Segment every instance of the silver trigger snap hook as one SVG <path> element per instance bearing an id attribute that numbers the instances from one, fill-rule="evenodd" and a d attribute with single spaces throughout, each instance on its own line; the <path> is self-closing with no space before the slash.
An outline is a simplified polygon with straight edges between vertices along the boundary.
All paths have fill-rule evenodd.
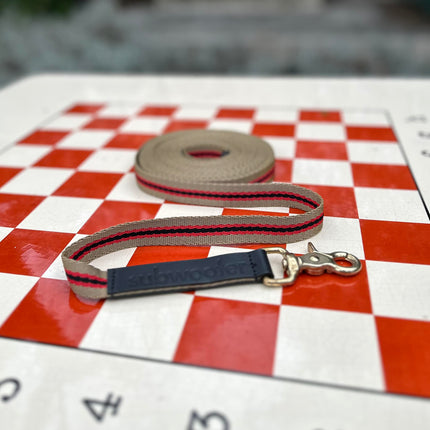
<path id="1" fill-rule="evenodd" d="M 320 253 L 310 241 L 308 244 L 308 253 L 300 256 L 290 253 L 284 249 L 276 247 L 272 248 L 264 248 L 267 254 L 281 254 L 284 272 L 286 276 L 283 278 L 271 278 L 267 276 L 263 278 L 264 285 L 271 287 L 288 286 L 293 284 L 299 274 L 303 271 L 311 275 L 320 275 L 324 273 L 334 273 L 343 276 L 352 276 L 360 272 L 362 268 L 360 260 L 352 254 L 342 251 L 338 251 L 330 253 Z M 338 264 L 345 261 L 347 265 Z"/>

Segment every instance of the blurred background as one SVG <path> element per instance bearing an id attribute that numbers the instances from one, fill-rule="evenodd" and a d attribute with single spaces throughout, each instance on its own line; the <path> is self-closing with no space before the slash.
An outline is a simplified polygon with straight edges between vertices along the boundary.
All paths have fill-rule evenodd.
<path id="1" fill-rule="evenodd" d="M 428 76 L 430 72 L 430 0 L 223 0 L 0 0 L 0 87 L 29 74 L 44 72 L 74 72 L 189 74 L 293 75 L 334 76 L 360 75 L 365 76 Z"/>

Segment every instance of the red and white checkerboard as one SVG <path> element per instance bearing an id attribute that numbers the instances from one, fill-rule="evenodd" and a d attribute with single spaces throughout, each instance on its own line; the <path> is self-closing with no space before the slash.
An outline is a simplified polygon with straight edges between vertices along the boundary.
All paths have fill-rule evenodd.
<path id="1" fill-rule="evenodd" d="M 430 227 L 428 216 L 387 114 L 383 111 L 346 110 L 316 111 L 289 108 L 241 107 L 189 104 L 164 106 L 127 103 L 76 104 L 45 121 L 41 126 L 0 154 L 0 336 L 186 364 L 375 391 L 430 397 Z M 69 290 L 59 256 L 70 241 L 125 221 L 183 215 L 247 214 L 261 210 L 210 208 L 173 204 L 142 193 L 135 184 L 133 169 L 135 151 L 150 138 L 162 133 L 193 128 L 224 129 L 259 135 L 272 145 L 276 158 L 276 181 L 297 183 L 319 192 L 325 200 L 324 228 L 312 241 L 322 251 L 346 250 L 363 261 L 363 270 L 357 277 L 345 278 L 327 274 L 319 277 L 301 275 L 293 288 L 269 289 L 261 285 L 242 285 L 198 292 L 95 302 L 79 299 Z M 215 247 L 156 247 L 126 250 L 98 259 L 99 268 L 197 258 L 239 250 L 235 248 Z M 305 243 L 287 245 L 291 252 L 304 253 Z M 286 209 L 272 210 L 290 215 Z"/>

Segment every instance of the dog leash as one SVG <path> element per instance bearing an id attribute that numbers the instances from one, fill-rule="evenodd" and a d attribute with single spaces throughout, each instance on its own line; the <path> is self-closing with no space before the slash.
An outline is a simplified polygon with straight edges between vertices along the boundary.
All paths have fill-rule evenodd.
<path id="1" fill-rule="evenodd" d="M 188 204 L 223 207 L 287 207 L 300 209 L 304 212 L 293 216 L 250 215 L 234 216 L 192 216 L 164 218 L 131 222 L 111 227 L 81 239 L 67 247 L 62 254 L 63 265 L 71 288 L 77 295 L 94 299 L 119 296 L 187 291 L 246 282 L 264 282 L 268 286 L 289 285 L 303 269 L 314 274 L 329 271 L 345 275 L 355 274 L 361 267 L 359 260 L 347 253 L 323 254 L 312 248 L 307 258 L 294 256 L 281 248 L 271 248 L 188 261 L 161 263 L 102 270 L 90 264 L 93 260 L 106 254 L 130 247 L 172 245 L 200 246 L 263 243 L 289 243 L 307 239 L 319 232 L 323 223 L 323 199 L 316 192 L 296 185 L 270 182 L 274 175 L 274 155 L 270 145 L 256 137 L 234 132 L 207 130 L 193 130 L 166 134 L 148 141 L 137 153 L 135 163 L 136 184 L 145 192 L 167 200 Z M 266 254 L 275 252 L 282 254 L 286 278 L 275 280 Z M 336 263 L 341 259 L 348 260 L 350 267 L 344 267 Z"/>

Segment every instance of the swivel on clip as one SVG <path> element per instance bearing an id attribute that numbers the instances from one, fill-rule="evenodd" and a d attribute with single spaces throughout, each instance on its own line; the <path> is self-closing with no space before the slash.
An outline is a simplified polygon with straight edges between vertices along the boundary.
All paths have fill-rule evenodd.
<path id="1" fill-rule="evenodd" d="M 362 266 L 360 260 L 353 255 L 346 252 L 340 251 L 329 253 L 324 253 L 317 251 L 313 244 L 309 241 L 308 246 L 308 253 L 301 256 L 297 256 L 280 247 L 264 248 L 267 254 L 278 254 L 282 255 L 282 262 L 285 278 L 271 278 L 267 276 L 263 278 L 264 285 L 271 287 L 279 287 L 292 285 L 300 273 L 304 271 L 311 275 L 319 275 L 325 272 L 337 274 L 343 276 L 352 276 L 360 272 Z M 341 260 L 350 264 L 347 266 L 338 264 Z"/>

